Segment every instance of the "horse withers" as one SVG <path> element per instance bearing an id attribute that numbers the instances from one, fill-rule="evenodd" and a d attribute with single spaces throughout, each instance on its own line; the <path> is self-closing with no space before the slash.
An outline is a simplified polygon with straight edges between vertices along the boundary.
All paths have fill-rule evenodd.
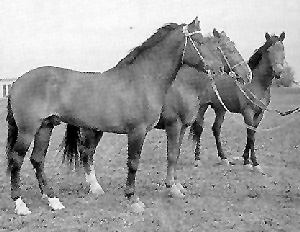
<path id="1" fill-rule="evenodd" d="M 194 138 L 195 144 L 195 158 L 196 164 L 200 163 L 200 139 L 203 129 L 203 125 L 204 115 L 208 107 L 211 106 L 215 112 L 216 116 L 212 129 L 216 141 L 218 157 L 223 161 L 229 164 L 222 148 L 220 137 L 221 127 L 224 120 L 225 113 L 228 111 L 234 113 L 242 114 L 247 130 L 247 142 L 243 153 L 244 165 L 262 173 L 264 173 L 256 158 L 254 146 L 256 129 L 263 117 L 264 113 L 270 102 L 270 90 L 273 78 L 280 78 L 284 68 L 285 56 L 283 41 L 285 37 L 284 31 L 280 36 L 265 34 L 265 43 L 259 48 L 258 48 L 250 58 L 248 64 L 252 71 L 253 77 L 250 83 L 242 85 L 234 79 L 227 76 L 223 75 L 215 79 L 214 84 L 211 88 L 208 88 L 205 99 L 201 102 L 199 114 L 197 119 L 191 128 L 191 132 Z"/>
<path id="2" fill-rule="evenodd" d="M 161 28 L 150 38 L 130 53 L 131 65 L 112 68 L 103 73 L 85 73 L 57 67 L 42 67 L 29 71 L 16 80 L 12 87 L 9 95 L 7 108 L 8 136 L 6 149 L 8 164 L 7 170 L 11 179 L 11 198 L 15 201 L 16 214 L 25 215 L 31 212 L 21 198 L 20 179 L 20 172 L 23 161 L 30 144 L 34 139 L 34 145 L 30 160 L 34 168 L 41 192 L 49 200 L 49 205 L 53 210 L 65 208 L 48 185 L 44 170 L 44 162 L 53 128 L 61 122 L 90 129 L 95 131 L 95 139 L 100 140 L 104 131 L 128 135 L 128 173 L 125 194 L 134 208 L 143 209 L 143 204 L 135 193 L 135 179 L 144 140 L 146 133 L 155 126 L 159 118 L 166 92 L 175 78 L 178 71 L 183 63 L 192 66 L 199 65 L 204 62 L 199 56 L 199 50 L 211 58 L 209 51 L 205 46 L 201 46 L 203 39 L 200 29 L 198 18 L 187 25 L 169 24 Z M 168 33 L 159 33 L 166 30 Z"/>

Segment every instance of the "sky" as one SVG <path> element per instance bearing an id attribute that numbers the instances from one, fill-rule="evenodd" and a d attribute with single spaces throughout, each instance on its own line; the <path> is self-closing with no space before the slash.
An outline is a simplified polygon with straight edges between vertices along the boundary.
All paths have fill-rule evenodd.
<path id="1" fill-rule="evenodd" d="M 37 67 L 50 65 L 82 71 L 102 72 L 112 67 L 120 60 L 127 55 L 130 50 L 139 45 L 148 38 L 160 27 L 167 23 L 189 23 L 197 16 L 199 17 L 201 29 L 204 35 L 212 32 L 214 27 L 220 31 L 224 30 L 235 44 L 245 60 L 249 59 L 255 49 L 259 47 L 265 42 L 265 32 L 278 35 L 283 31 L 287 34 L 284 42 L 287 63 L 294 69 L 296 80 L 300 81 L 300 0 L 294 0 L 108 0 L 53 0 L 49 1 L 39 0 L 1 0 L 0 15 L 0 79 L 7 78 L 16 78 L 28 71 Z"/>

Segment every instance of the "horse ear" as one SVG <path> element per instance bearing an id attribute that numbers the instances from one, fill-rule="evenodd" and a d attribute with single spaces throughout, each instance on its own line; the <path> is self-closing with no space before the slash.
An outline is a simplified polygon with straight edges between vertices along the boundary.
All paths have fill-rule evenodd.
<path id="1" fill-rule="evenodd" d="M 271 37 L 269 33 L 267 32 L 266 31 L 265 36 L 266 40 L 268 41 Z"/>
<path id="2" fill-rule="evenodd" d="M 220 38 L 220 34 L 215 27 L 213 30 L 213 35 L 218 38 Z"/>
<path id="3" fill-rule="evenodd" d="M 282 32 L 279 38 L 281 42 L 282 41 L 285 39 L 285 32 Z"/>
<path id="4" fill-rule="evenodd" d="M 193 25 L 194 23 L 195 27 L 200 29 L 200 22 L 198 18 L 198 16 L 196 16 L 192 23 Z"/>

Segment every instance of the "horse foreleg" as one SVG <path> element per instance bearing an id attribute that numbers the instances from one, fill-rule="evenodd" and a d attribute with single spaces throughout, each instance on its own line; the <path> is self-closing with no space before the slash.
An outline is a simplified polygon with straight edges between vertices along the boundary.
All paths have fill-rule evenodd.
<path id="1" fill-rule="evenodd" d="M 176 168 L 178 159 L 180 154 L 180 148 L 184 134 L 185 129 L 182 124 L 179 120 L 169 125 L 166 125 L 167 141 L 167 174 L 165 183 L 167 188 L 170 190 L 171 195 L 175 197 L 181 198 L 185 195 L 180 191 L 184 190 L 182 186 L 177 180 Z"/>
<path id="2" fill-rule="evenodd" d="M 218 155 L 222 162 L 228 165 L 229 163 L 226 157 L 222 148 L 221 140 L 220 138 L 221 128 L 224 121 L 224 119 L 226 112 L 223 108 L 221 109 L 214 108 L 215 114 L 216 115 L 215 120 L 212 127 L 212 131 L 215 138 L 216 145 L 217 149 Z"/>
<path id="3" fill-rule="evenodd" d="M 252 128 L 247 128 L 247 139 L 246 144 L 243 155 L 244 161 L 244 165 L 249 168 L 252 169 L 252 167 L 250 163 L 250 160 L 249 153 L 251 149 L 251 153 L 255 152 L 254 149 L 255 130 L 251 129 Z M 254 113 L 252 109 L 247 109 L 249 110 L 245 110 L 243 115 L 245 124 L 251 127 L 254 127 L 253 123 Z"/>
<path id="4" fill-rule="evenodd" d="M 45 158 L 49 144 L 51 133 L 52 135 L 53 125 L 45 123 L 44 122 L 35 135 L 34 146 L 30 159 L 31 163 L 35 169 L 36 178 L 37 178 L 40 190 L 43 195 L 43 198 L 47 198 L 49 205 L 52 209 L 57 210 L 65 208 L 58 198 L 55 195 L 53 191 L 48 185 L 47 179 L 45 174 L 44 167 Z"/>
<path id="5" fill-rule="evenodd" d="M 254 171 L 256 171 L 260 173 L 264 174 L 264 172 L 260 165 L 259 164 L 257 160 L 257 158 L 255 154 L 254 144 L 255 142 L 255 135 L 256 131 L 254 131 L 253 134 L 253 140 L 252 138 L 253 144 L 253 148 L 251 150 L 251 159 Z M 254 114 L 253 123 L 253 127 L 257 128 L 263 117 L 263 112 L 259 112 L 259 113 Z"/>
<path id="6" fill-rule="evenodd" d="M 80 154 L 84 169 L 85 173 L 86 181 L 89 185 L 91 193 L 99 195 L 104 194 L 104 192 L 101 186 L 98 182 L 95 174 L 94 163 L 94 157 L 95 151 L 103 135 L 103 132 L 90 129 L 81 129 L 82 143 L 80 147 Z"/>
<path id="7" fill-rule="evenodd" d="M 139 212 L 144 210 L 144 204 L 140 200 L 135 194 L 135 187 L 136 173 L 138 169 L 140 157 L 142 150 L 143 145 L 146 134 L 146 130 L 143 128 L 136 128 L 134 129 L 128 133 L 128 158 L 127 162 L 128 172 L 125 191 L 125 195 L 127 199 L 131 201 L 133 210 L 136 212 Z"/>
<path id="8" fill-rule="evenodd" d="M 194 145 L 194 146 L 195 166 L 199 166 L 201 165 L 200 152 L 201 141 L 201 136 L 203 131 L 204 115 L 208 107 L 208 105 L 206 104 L 202 106 L 201 106 L 198 113 L 197 118 L 191 127 L 191 132 L 193 137 Z"/>

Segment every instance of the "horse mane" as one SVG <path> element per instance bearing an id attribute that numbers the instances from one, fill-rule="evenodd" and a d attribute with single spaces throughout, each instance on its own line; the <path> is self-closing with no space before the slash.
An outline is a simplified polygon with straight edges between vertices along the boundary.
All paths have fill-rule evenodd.
<path id="1" fill-rule="evenodd" d="M 262 58 L 263 49 L 264 45 L 262 46 L 257 49 L 255 49 L 253 54 L 249 59 L 248 64 L 251 70 L 253 70 L 257 67 L 259 63 Z"/>
<path id="2" fill-rule="evenodd" d="M 134 49 L 130 51 L 128 55 L 118 62 L 116 66 L 114 67 L 121 67 L 132 64 L 136 58 L 140 56 L 142 54 L 147 50 L 155 46 L 163 40 L 164 40 L 169 33 L 174 30 L 180 26 L 182 26 L 175 23 L 170 23 L 165 25 L 158 29 L 157 30 L 154 34 L 139 46 L 135 47 Z"/>
<path id="3" fill-rule="evenodd" d="M 275 43 L 275 41 L 278 41 L 279 37 L 273 34 L 269 40 L 265 42 L 262 46 L 257 49 L 255 49 L 253 54 L 249 59 L 248 64 L 251 70 L 255 69 L 259 64 L 262 58 L 263 52 L 265 52 L 271 45 Z"/>

